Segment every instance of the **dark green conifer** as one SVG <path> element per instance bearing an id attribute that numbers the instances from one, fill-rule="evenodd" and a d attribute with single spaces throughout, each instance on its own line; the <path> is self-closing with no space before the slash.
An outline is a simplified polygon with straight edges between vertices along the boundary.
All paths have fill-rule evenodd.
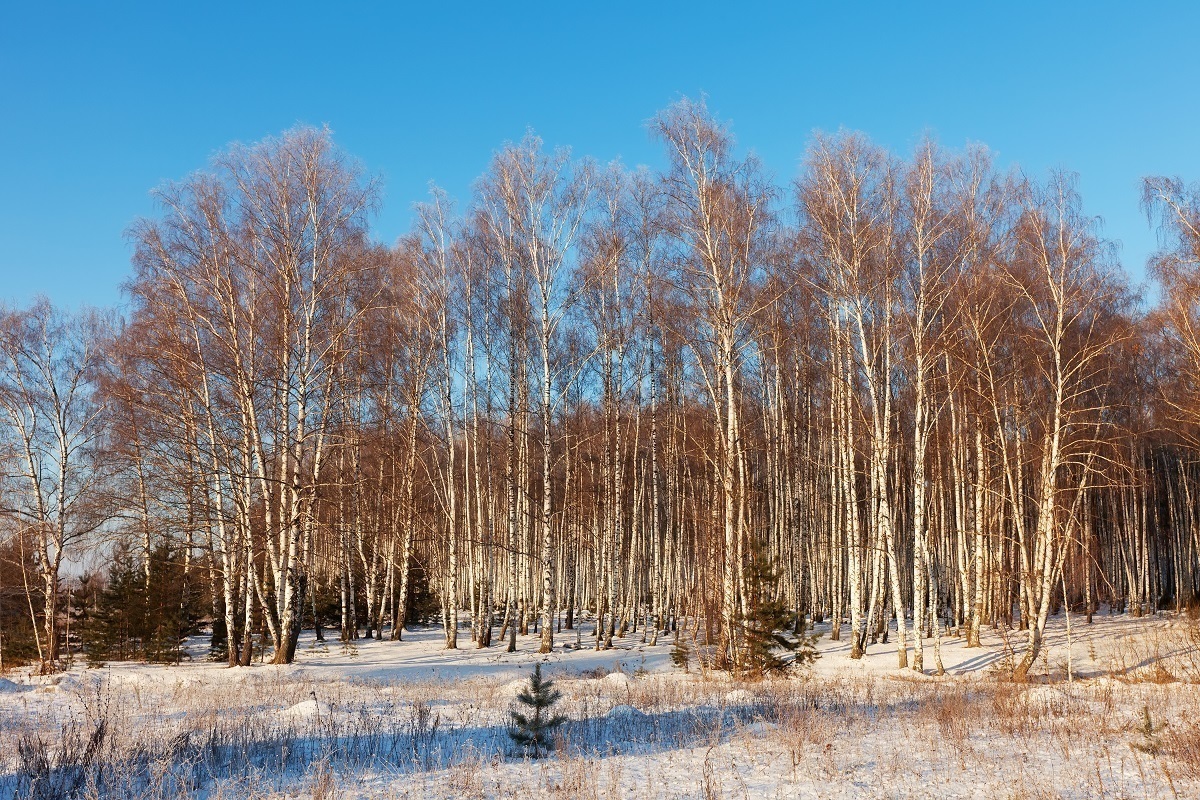
<path id="1" fill-rule="evenodd" d="M 691 649 L 687 640 L 683 637 L 677 635 L 674 642 L 671 652 L 671 659 L 673 664 L 685 672 L 689 672 L 690 663 Z"/>
<path id="2" fill-rule="evenodd" d="M 803 628 L 797 616 L 778 595 L 778 576 L 761 547 L 754 547 L 746 573 L 746 583 L 749 593 L 748 613 L 742 623 L 742 652 L 740 666 L 744 672 L 758 676 L 811 664 L 818 656 L 815 646 L 816 635 L 789 635 L 791 630 Z"/>
<path id="3" fill-rule="evenodd" d="M 105 586 L 94 598 L 94 607 L 84 610 L 81 635 L 89 663 L 138 658 L 153 662 L 178 662 L 183 656 L 182 644 L 186 637 L 197 630 L 199 597 L 193 586 L 184 579 L 182 566 L 165 545 L 151 553 L 149 582 L 142 561 L 125 546 L 119 546 L 114 551 Z"/>
<path id="4" fill-rule="evenodd" d="M 561 698 L 561 692 L 555 689 L 552 681 L 542 676 L 541 664 L 537 664 L 534 671 L 530 677 L 529 686 L 517 695 L 517 700 L 527 709 L 532 710 L 531 714 L 524 711 L 512 710 L 509 734 L 513 741 L 537 758 L 542 752 L 551 749 L 553 730 L 567 720 L 565 716 L 551 713 L 551 709 Z"/>

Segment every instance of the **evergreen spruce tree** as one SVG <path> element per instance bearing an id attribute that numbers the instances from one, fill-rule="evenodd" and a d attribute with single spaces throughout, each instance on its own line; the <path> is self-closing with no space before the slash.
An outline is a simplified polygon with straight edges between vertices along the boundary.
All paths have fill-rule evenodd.
<path id="1" fill-rule="evenodd" d="M 126 660 L 134 655 L 135 628 L 144 615 L 142 598 L 143 592 L 137 566 L 128 548 L 119 545 L 114 551 L 104 587 L 94 597 L 94 605 L 86 611 L 81 629 L 81 638 L 88 662 L 93 665 L 100 665 L 109 660 Z"/>
<path id="2" fill-rule="evenodd" d="M 509 735 L 515 743 L 521 746 L 527 751 L 531 750 L 534 757 L 539 757 L 543 751 L 548 750 L 552 743 L 551 737 L 555 728 L 566 721 L 566 717 L 559 714 L 551 714 L 551 710 L 561 697 L 561 692 L 554 688 L 553 682 L 542 676 L 541 665 L 537 664 L 533 673 L 530 677 L 529 686 L 517 695 L 517 700 L 527 709 L 532 709 L 532 715 L 516 710 L 511 711 L 511 720 L 509 728 Z"/>
<path id="3" fill-rule="evenodd" d="M 223 601 L 220 612 L 214 615 L 211 627 L 211 634 L 209 642 L 209 660 L 219 662 L 225 661 L 227 657 L 228 629 L 223 611 Z"/>
<path id="4" fill-rule="evenodd" d="M 176 663 L 183 657 L 182 643 L 186 637 L 197 630 L 200 598 L 194 587 L 184 580 L 182 568 L 167 546 L 158 547 L 151 555 L 149 586 L 139 557 L 135 557 L 127 546 L 119 546 L 114 552 L 105 587 L 95 597 L 94 606 L 85 612 L 81 629 L 81 638 L 90 663 L 138 658 L 153 662 Z"/>
<path id="5" fill-rule="evenodd" d="M 17 535 L 12 535 L 7 542 L 0 543 L 0 673 L 11 667 L 36 662 L 39 656 L 35 635 L 35 621 L 30 618 L 29 606 L 41 609 L 44 603 L 44 593 L 35 585 L 27 594 L 25 576 L 36 574 L 37 565 L 34 560 L 31 547 L 22 545 Z"/>
<path id="6" fill-rule="evenodd" d="M 788 632 L 802 627 L 795 614 L 778 595 L 778 575 L 760 546 L 753 549 L 746 573 L 746 583 L 750 593 L 747 616 L 742 621 L 742 645 L 741 670 L 757 677 L 810 664 L 819 656 L 815 648 L 816 635 L 792 636 Z"/>
<path id="7" fill-rule="evenodd" d="M 187 580 L 180 555 L 164 544 L 155 550 L 151 558 L 150 584 L 145 599 L 146 616 L 142 633 L 142 656 L 146 661 L 176 663 L 184 657 L 183 644 L 188 636 L 198 632 L 201 613 L 201 597 L 195 582 Z"/>
<path id="8" fill-rule="evenodd" d="M 691 652 L 689 644 L 685 638 L 677 635 L 674 642 L 671 652 L 671 659 L 673 664 L 685 672 L 689 672 Z"/>

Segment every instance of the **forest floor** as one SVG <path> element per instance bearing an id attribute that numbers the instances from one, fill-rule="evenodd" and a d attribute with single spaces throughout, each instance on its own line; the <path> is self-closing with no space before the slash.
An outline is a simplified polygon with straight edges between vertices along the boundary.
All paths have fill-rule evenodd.
<path id="1" fill-rule="evenodd" d="M 231 669 L 201 659 L 205 642 L 193 642 L 196 660 L 177 666 L 116 663 L 98 669 L 79 665 L 48 678 L 17 671 L 0 678 L 0 797 L 398 798 L 844 798 L 873 797 L 1006 798 L 1200 798 L 1200 622 L 1164 614 L 1145 618 L 1097 615 L 1091 625 L 1072 614 L 1070 638 L 1063 617 L 1052 620 L 1047 645 L 1028 682 L 1006 679 L 1024 646 L 1024 633 L 985 629 L 982 648 L 967 649 L 959 637 L 945 636 L 940 647 L 946 675 L 934 676 L 933 640 L 925 640 L 925 673 L 898 669 L 895 642 L 872 645 L 861 661 L 848 658 L 848 641 L 830 641 L 827 625 L 818 626 L 820 660 L 790 677 L 743 683 L 693 665 L 688 673 L 672 664 L 670 636 L 650 647 L 639 632 L 614 640 L 613 650 L 593 650 L 592 624 L 556 635 L 554 653 L 540 657 L 537 636 L 518 637 L 518 653 L 472 649 L 465 628 L 457 651 L 445 650 L 440 628 L 408 631 L 402 641 L 317 642 L 308 633 L 293 665 Z M 538 661 L 564 694 L 559 708 L 567 717 L 550 756 L 535 760 L 514 752 L 505 727 L 517 693 Z"/>

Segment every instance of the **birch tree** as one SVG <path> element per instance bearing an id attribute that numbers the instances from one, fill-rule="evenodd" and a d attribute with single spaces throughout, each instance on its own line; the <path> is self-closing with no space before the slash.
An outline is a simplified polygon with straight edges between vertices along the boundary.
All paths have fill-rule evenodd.
<path id="1" fill-rule="evenodd" d="M 773 243 L 770 236 L 775 193 L 754 157 L 736 160 L 732 134 L 710 114 L 704 103 L 684 99 L 664 111 L 651 121 L 651 131 L 665 145 L 670 165 L 663 176 L 668 228 L 678 244 L 674 282 L 696 326 L 688 344 L 696 354 L 717 432 L 712 472 L 721 499 L 713 514 L 722 537 L 721 604 L 721 662 L 736 668 L 741 658 L 738 631 L 741 619 L 739 593 L 744 577 L 746 534 L 745 463 L 739 417 L 743 353 L 757 301 L 766 249 Z"/>
<path id="2" fill-rule="evenodd" d="M 55 310 L 43 298 L 25 311 L 0 310 L 0 407 L 7 423 L 0 430 L 12 458 L 3 463 L 12 471 L 5 482 L 15 487 L 6 511 L 14 517 L 19 536 L 28 535 L 33 544 L 33 561 L 42 584 L 42 630 L 34 633 L 43 675 L 57 669 L 60 653 L 59 603 L 61 567 L 68 554 L 85 545 L 106 521 L 110 513 L 105 483 L 109 471 L 103 460 L 106 429 L 105 409 L 96 392 L 96 382 L 104 363 L 104 342 L 111 334 L 105 317 L 90 309 L 71 316 Z"/>

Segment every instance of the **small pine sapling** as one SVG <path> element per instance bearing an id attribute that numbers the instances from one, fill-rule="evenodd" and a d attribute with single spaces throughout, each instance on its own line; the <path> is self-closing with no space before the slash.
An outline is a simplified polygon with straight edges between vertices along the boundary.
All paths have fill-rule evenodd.
<path id="1" fill-rule="evenodd" d="M 818 657 L 815 635 L 788 635 L 792 629 L 802 629 L 802 624 L 798 624 L 797 617 L 777 595 L 778 575 L 760 548 L 755 548 L 747 567 L 746 580 L 751 593 L 748 613 L 742 623 L 742 668 L 748 673 L 759 676 L 810 664 Z"/>
<path id="2" fill-rule="evenodd" d="M 531 714 L 517 710 L 510 711 L 511 719 L 508 732 L 511 739 L 527 751 L 531 750 L 534 757 L 540 757 L 541 753 L 550 749 L 554 729 L 566 721 L 566 717 L 560 714 L 552 714 L 551 709 L 561 698 L 561 692 L 555 689 L 552 681 L 542 676 L 541 665 L 537 664 L 530 678 L 528 688 L 522 690 L 517 696 L 518 702 L 527 709 L 533 710 Z"/>
<path id="3" fill-rule="evenodd" d="M 1158 734 L 1165 728 L 1165 724 L 1157 724 L 1153 722 L 1148 705 L 1144 705 L 1142 722 L 1136 729 L 1142 736 L 1142 741 L 1130 743 L 1131 748 L 1139 752 L 1152 756 L 1160 755 L 1161 749 Z"/>
<path id="4" fill-rule="evenodd" d="M 689 670 L 691 650 L 686 638 L 677 636 L 671 651 L 671 659 L 673 664 L 684 671 L 686 674 Z"/>

